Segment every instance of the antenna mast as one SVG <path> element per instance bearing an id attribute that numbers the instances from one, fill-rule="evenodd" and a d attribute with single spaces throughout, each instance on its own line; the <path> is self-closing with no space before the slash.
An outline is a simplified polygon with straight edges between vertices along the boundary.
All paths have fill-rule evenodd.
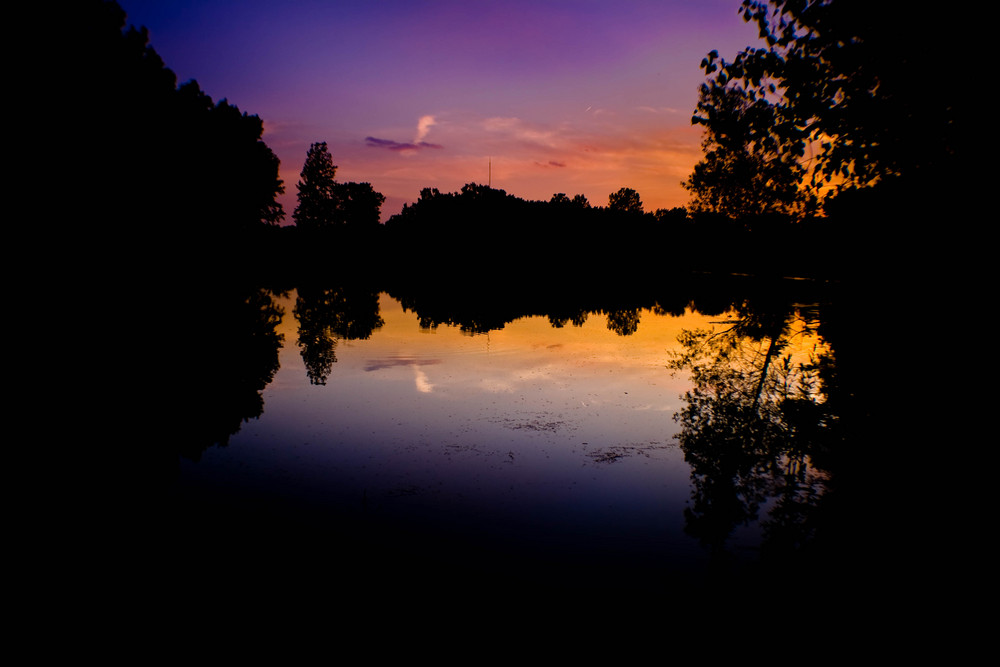
<path id="1" fill-rule="evenodd" d="M 491 155 L 489 158 L 488 184 L 488 187 L 491 188 Z"/>

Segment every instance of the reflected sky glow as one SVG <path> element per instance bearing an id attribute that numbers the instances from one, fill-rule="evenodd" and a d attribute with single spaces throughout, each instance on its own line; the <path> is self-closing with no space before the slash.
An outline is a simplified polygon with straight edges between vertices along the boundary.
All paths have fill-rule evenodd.
<path id="1" fill-rule="evenodd" d="M 483 540 L 489 553 L 560 554 L 562 558 L 597 559 L 609 548 L 638 580 L 669 565 L 695 569 L 705 564 L 706 550 L 685 532 L 685 510 L 692 499 L 691 470 L 676 440 L 679 426 L 673 419 L 690 384 L 687 376 L 674 376 L 666 366 L 681 329 L 705 328 L 723 318 L 688 313 L 682 317 L 660 316 L 643 309 L 636 333 L 624 337 L 609 329 L 606 316 L 592 313 L 583 325 L 554 328 L 545 317 L 526 317 L 487 334 L 469 335 L 450 325 L 422 331 L 417 316 L 383 293 L 379 302 L 384 325 L 365 340 L 338 340 L 334 364 L 324 386 L 310 384 L 298 345 L 294 292 L 280 301 L 286 314 L 279 328 L 284 335 L 280 369 L 265 390 L 263 416 L 243 424 L 226 447 L 208 448 L 197 463 L 181 459 L 178 493 L 198 495 L 200 488 L 252 507 L 261 501 L 300 516 L 304 509 L 333 526 L 347 517 L 400 523 L 422 535 L 443 535 L 464 540 Z M 734 531 L 730 547 L 735 554 L 755 554 L 760 536 L 755 523 Z"/>

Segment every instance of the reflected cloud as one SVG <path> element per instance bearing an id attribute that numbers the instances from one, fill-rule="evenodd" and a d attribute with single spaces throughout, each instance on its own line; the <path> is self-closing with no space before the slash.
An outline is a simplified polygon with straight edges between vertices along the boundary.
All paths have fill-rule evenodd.
<path id="1" fill-rule="evenodd" d="M 372 359 L 367 362 L 364 369 L 367 373 L 391 368 L 408 366 L 414 369 L 416 390 L 420 393 L 432 393 L 435 387 L 421 367 L 423 366 L 440 364 L 443 360 L 435 358 L 403 357 L 392 357 L 380 359 Z"/>
<path id="2" fill-rule="evenodd" d="M 434 390 L 434 385 L 430 382 L 426 373 L 417 366 L 414 366 L 415 376 L 415 382 L 417 391 L 421 393 L 432 393 Z"/>

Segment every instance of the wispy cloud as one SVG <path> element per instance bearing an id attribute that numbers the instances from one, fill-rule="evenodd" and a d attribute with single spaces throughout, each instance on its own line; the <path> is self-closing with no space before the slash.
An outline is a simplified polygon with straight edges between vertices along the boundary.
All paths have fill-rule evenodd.
<path id="1" fill-rule="evenodd" d="M 662 107 L 640 106 L 636 108 L 639 110 L 646 113 L 659 114 L 665 113 L 670 114 L 675 114 L 680 113 L 678 109 L 670 107 Z"/>
<path id="2" fill-rule="evenodd" d="M 493 117 L 483 120 L 483 127 L 487 132 L 503 136 L 509 140 L 516 141 L 525 146 L 530 146 L 550 148 L 555 146 L 558 138 L 556 128 L 549 126 L 530 123 L 516 117 Z"/>
<path id="3" fill-rule="evenodd" d="M 436 124 L 435 116 L 430 115 L 424 115 L 418 120 L 417 133 L 414 142 L 419 144 L 422 143 L 429 131 L 430 127 Z"/>
<path id="4" fill-rule="evenodd" d="M 443 149 L 442 145 L 423 141 L 417 142 L 402 142 L 369 136 L 364 139 L 367 146 L 375 148 L 383 148 L 394 151 L 414 151 L 422 149 Z"/>
<path id="5" fill-rule="evenodd" d="M 423 115 L 418 120 L 415 136 L 413 142 L 403 142 L 369 136 L 365 138 L 366 145 L 370 147 L 379 148 L 402 152 L 413 151 L 424 149 L 442 149 L 442 145 L 425 141 L 431 127 L 438 124 L 434 115 Z"/>

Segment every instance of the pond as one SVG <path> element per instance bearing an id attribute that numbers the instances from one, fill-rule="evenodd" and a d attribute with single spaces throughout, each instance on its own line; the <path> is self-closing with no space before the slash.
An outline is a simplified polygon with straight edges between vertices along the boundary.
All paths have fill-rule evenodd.
<path id="1" fill-rule="evenodd" d="M 776 316 L 717 306 L 710 314 L 687 308 L 652 306 L 577 311 L 565 316 L 523 315 L 481 325 L 378 292 L 337 288 L 244 294 L 233 308 L 207 307 L 187 389 L 192 407 L 172 495 L 176 544 L 222 564 L 212 576 L 245 568 L 291 567 L 314 580 L 349 570 L 370 586 L 438 585 L 567 589 L 647 590 L 754 568 L 772 545 L 809 538 L 808 515 L 821 503 L 828 477 L 800 437 L 802 418 L 788 416 L 789 405 L 807 411 L 807 421 L 822 422 L 825 397 L 817 372 L 828 350 L 817 332 L 815 309 L 788 305 Z M 740 422 L 752 403 L 754 419 Z M 205 572 L 202 561 L 188 573 Z"/>

